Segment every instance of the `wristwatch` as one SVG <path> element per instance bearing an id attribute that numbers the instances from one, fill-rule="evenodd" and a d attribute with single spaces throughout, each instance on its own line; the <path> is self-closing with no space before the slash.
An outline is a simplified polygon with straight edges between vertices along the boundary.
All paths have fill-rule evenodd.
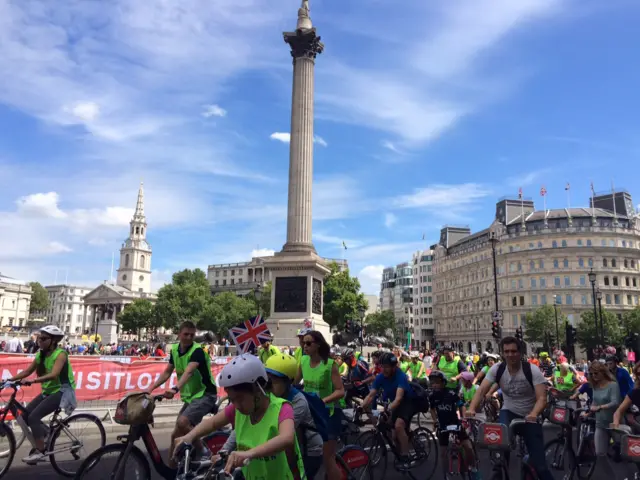
<path id="1" fill-rule="evenodd" d="M 172 389 L 175 393 L 179 393 L 179 388 L 177 386 L 173 386 L 175 387 L 172 387 Z"/>

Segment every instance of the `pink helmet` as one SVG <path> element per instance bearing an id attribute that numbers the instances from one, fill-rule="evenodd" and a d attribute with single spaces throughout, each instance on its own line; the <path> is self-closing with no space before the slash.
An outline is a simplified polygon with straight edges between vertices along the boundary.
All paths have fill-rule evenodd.
<path id="1" fill-rule="evenodd" d="M 461 379 L 464 381 L 473 381 L 473 380 L 475 377 L 475 375 L 471 372 L 466 371 L 461 374 Z"/>

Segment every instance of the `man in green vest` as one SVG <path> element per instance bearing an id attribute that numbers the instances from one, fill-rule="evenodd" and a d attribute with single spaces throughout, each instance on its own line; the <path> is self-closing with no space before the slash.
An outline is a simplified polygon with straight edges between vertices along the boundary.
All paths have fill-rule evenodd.
<path id="1" fill-rule="evenodd" d="M 165 370 L 147 391 L 149 394 L 169 380 L 173 372 L 176 372 L 178 380 L 177 384 L 164 392 L 164 397 L 168 399 L 173 398 L 175 394 L 180 393 L 181 399 L 184 403 L 178 415 L 169 450 L 169 466 L 176 467 L 173 455 L 174 440 L 185 435 L 201 422 L 204 416 L 216 411 L 217 397 L 217 390 L 211 371 L 211 363 L 209 355 L 205 352 L 200 344 L 194 342 L 196 327 L 194 323 L 187 320 L 180 325 L 178 336 L 179 343 L 173 345 L 170 351 L 168 364 Z"/>
<path id="2" fill-rule="evenodd" d="M 459 385 L 458 381 L 462 373 L 466 371 L 466 367 L 458 356 L 457 360 L 450 345 L 443 348 L 443 354 L 438 361 L 437 369 L 445 374 L 447 381 L 445 388 L 455 390 L 457 390 Z"/>
<path id="3" fill-rule="evenodd" d="M 263 342 L 258 350 L 258 358 L 263 362 L 261 363 L 266 364 L 267 359 L 273 355 L 281 353 L 279 349 L 271 344 L 272 336 L 271 339 Z"/>

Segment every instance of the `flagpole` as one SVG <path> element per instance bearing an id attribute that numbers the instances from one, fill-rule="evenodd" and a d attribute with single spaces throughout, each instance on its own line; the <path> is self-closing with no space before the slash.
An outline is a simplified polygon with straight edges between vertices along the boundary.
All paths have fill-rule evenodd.
<path id="1" fill-rule="evenodd" d="M 612 192 L 613 207 L 614 219 L 614 225 L 617 224 L 617 216 L 615 198 L 615 189 L 613 181 L 611 182 Z"/>
<path id="2" fill-rule="evenodd" d="M 591 183 L 591 195 L 592 193 L 591 199 L 591 203 L 592 217 L 595 218 L 595 209 L 594 200 L 595 194 L 594 185 L 592 181 Z"/>
<path id="3" fill-rule="evenodd" d="M 569 211 L 571 207 L 570 190 L 570 186 L 568 183 L 566 188 L 567 194 L 567 201 L 568 209 Z"/>

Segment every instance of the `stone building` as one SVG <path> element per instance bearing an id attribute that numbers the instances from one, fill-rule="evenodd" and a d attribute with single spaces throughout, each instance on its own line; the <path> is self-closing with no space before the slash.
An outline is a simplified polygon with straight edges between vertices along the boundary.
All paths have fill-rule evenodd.
<path id="1" fill-rule="evenodd" d="M 414 252 L 412 260 L 413 276 L 413 345 L 417 348 L 432 347 L 433 343 L 434 330 L 433 309 L 433 274 L 432 267 L 434 251 L 430 250 Z"/>
<path id="2" fill-rule="evenodd" d="M 389 310 L 393 312 L 396 322 L 396 343 L 402 345 L 406 345 L 409 332 L 413 343 L 413 318 L 414 314 L 413 293 L 413 268 L 409 262 L 405 262 L 392 267 L 387 267 L 383 271 L 380 296 L 381 310 Z"/>
<path id="3" fill-rule="evenodd" d="M 0 327 L 21 327 L 26 326 L 29 319 L 29 314 L 32 290 L 28 283 L 9 277 L 0 274 Z"/>

